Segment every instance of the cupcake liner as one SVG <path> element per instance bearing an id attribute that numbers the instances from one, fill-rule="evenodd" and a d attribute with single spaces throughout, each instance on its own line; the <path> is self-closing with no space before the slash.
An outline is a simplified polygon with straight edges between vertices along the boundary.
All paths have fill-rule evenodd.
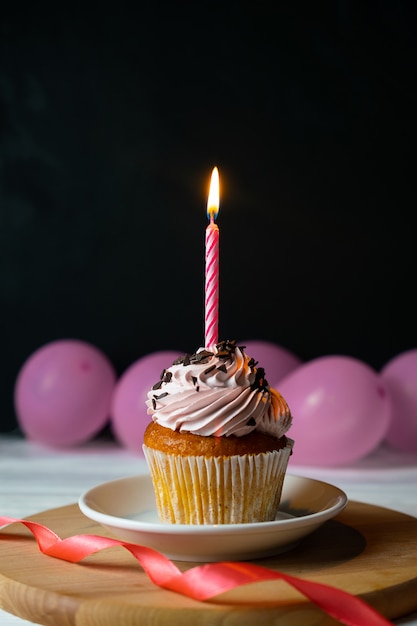
<path id="1" fill-rule="evenodd" d="M 143 445 L 144 454 L 148 464 L 154 488 L 158 513 L 160 520 L 167 523 L 195 524 L 248 523 L 268 521 L 275 519 L 281 497 L 282 487 L 289 459 L 294 442 L 287 437 L 287 444 L 284 448 L 270 452 L 223 457 L 185 456 L 170 454 Z"/>

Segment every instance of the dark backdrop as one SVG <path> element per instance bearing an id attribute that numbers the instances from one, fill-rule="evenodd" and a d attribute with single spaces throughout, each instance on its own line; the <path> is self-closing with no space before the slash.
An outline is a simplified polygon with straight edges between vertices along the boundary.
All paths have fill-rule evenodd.
<path id="1" fill-rule="evenodd" d="M 204 241 L 206 196 L 211 167 L 218 165 L 223 189 L 219 222 L 221 234 L 220 338 L 267 339 L 288 348 L 304 360 L 327 354 L 346 354 L 362 359 L 378 369 L 397 353 L 417 346 L 415 296 L 415 205 L 416 25 L 414 4 L 399 1 L 298 3 L 231 2 L 217 3 L 143 3 L 134 10 L 120 1 L 109 12 L 102 7 L 44 10 L 35 4 L 23 13 L 2 7 L 0 34 L 0 202 L 1 430 L 14 428 L 13 387 L 19 369 L 30 353 L 51 340 L 74 337 L 97 345 L 111 360 L 120 374 L 139 357 L 159 349 L 195 350 L 204 340 Z"/>

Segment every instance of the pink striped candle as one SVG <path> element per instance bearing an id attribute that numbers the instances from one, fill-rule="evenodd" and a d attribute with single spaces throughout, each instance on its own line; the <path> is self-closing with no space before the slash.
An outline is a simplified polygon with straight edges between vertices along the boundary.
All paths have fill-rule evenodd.
<path id="1" fill-rule="evenodd" d="M 205 347 L 212 350 L 218 342 L 218 314 L 219 292 L 219 227 L 214 223 L 219 211 L 219 176 L 217 167 L 213 167 L 207 206 L 207 216 L 210 222 L 206 229 L 205 246 Z"/>

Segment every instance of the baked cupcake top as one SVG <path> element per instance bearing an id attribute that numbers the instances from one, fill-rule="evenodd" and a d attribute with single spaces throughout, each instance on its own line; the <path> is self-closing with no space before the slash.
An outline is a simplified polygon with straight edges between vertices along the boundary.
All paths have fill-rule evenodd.
<path id="1" fill-rule="evenodd" d="M 153 421 L 174 431 L 190 433 L 205 436 L 244 436 L 255 430 L 281 438 L 289 429 L 292 422 L 292 416 L 287 403 L 278 391 L 270 387 L 265 377 L 264 369 L 258 366 L 256 361 L 244 352 L 244 347 L 237 346 L 235 341 L 224 341 L 217 344 L 214 352 L 201 348 L 193 354 L 180 357 L 169 367 L 162 372 L 160 379 L 148 393 L 147 410 Z"/>

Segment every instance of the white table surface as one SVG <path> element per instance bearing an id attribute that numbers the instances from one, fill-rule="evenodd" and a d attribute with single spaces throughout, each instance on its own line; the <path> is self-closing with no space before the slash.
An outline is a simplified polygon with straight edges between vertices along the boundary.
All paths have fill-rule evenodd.
<path id="1" fill-rule="evenodd" d="M 17 435 L 2 435 L 0 439 L 0 514 L 18 518 L 27 517 L 46 510 L 74 503 L 85 490 L 106 481 L 148 472 L 143 457 L 123 448 L 108 438 L 99 439 L 78 448 L 63 450 L 49 449 L 25 440 Z M 417 455 L 402 454 L 382 447 L 350 467 L 336 468 L 302 467 L 290 464 L 289 473 L 322 480 L 335 485 L 344 490 L 350 499 L 393 509 L 417 517 Z M 32 623 L 0 610 L 0 626 L 27 626 Z M 417 626 L 417 613 L 395 620 L 395 624 Z"/>

